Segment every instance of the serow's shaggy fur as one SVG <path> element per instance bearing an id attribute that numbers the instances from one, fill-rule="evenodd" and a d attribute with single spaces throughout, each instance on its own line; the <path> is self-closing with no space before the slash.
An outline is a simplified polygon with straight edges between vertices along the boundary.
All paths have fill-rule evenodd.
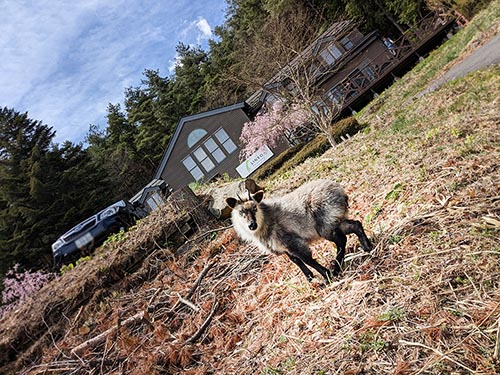
<path id="1" fill-rule="evenodd" d="M 340 273 L 345 253 L 346 235 L 353 233 L 357 235 L 363 249 L 367 252 L 372 251 L 372 245 L 359 221 L 348 219 L 348 197 L 339 185 L 331 181 L 322 179 L 309 182 L 303 185 L 294 191 L 281 197 L 263 200 L 263 191 L 259 191 L 243 199 L 239 197 L 226 199 L 228 206 L 232 208 L 232 220 L 235 230 L 242 239 L 255 244 L 263 251 L 278 254 L 286 254 L 302 271 L 310 282 L 314 276 L 308 265 L 319 272 L 328 283 Z M 337 254 L 333 269 L 326 268 L 313 259 L 309 244 L 320 237 L 336 243 L 337 249 Z"/>

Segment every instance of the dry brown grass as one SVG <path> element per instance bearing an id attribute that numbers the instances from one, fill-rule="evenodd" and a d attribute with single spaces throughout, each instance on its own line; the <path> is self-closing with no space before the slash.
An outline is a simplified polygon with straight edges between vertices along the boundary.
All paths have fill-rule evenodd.
<path id="1" fill-rule="evenodd" d="M 361 220 L 377 246 L 371 254 L 362 253 L 356 240 L 349 238 L 345 269 L 335 282 L 325 287 L 319 280 L 309 285 L 299 269 L 285 258 L 259 256 L 253 247 L 240 243 L 230 229 L 189 242 L 186 254 L 175 258 L 162 235 L 174 216 L 168 206 L 147 220 L 126 239 L 56 280 L 37 297 L 1 322 L 0 329 L 4 341 L 24 329 L 24 339 L 33 341 L 14 366 L 22 374 L 328 374 L 500 374 L 500 162 L 500 67 L 493 67 L 442 87 L 432 93 L 410 99 L 404 94 L 404 81 L 416 79 L 412 72 L 398 83 L 396 92 L 388 90 L 380 99 L 385 105 L 374 103 L 362 114 L 362 121 L 370 124 L 370 131 L 358 134 L 321 156 L 307 161 L 283 175 L 264 182 L 270 195 L 286 192 L 311 179 L 323 177 L 341 181 L 350 196 L 351 216 Z M 334 246 L 324 241 L 314 244 L 314 254 L 322 264 L 331 264 L 335 255 Z M 72 356 L 71 350 L 78 345 L 114 327 L 114 332 L 107 339 Z M 126 327 L 119 323 L 138 314 L 139 318 Z"/>

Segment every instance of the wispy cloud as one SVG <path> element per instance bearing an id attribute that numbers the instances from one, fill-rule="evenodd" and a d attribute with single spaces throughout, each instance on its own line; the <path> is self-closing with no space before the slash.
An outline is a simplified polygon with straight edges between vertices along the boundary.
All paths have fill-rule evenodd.
<path id="1" fill-rule="evenodd" d="M 63 0 L 56 2 L 50 0 L 28 1 L 6 1 L 0 2 L 0 12 L 2 19 L 0 26 L 0 106 L 12 107 L 21 112 L 28 111 L 31 118 L 40 120 L 56 129 L 58 142 L 65 140 L 82 141 L 90 123 L 104 125 L 107 104 L 121 102 L 125 87 L 139 85 L 144 69 L 159 69 L 161 74 L 168 74 L 170 61 L 175 59 L 175 46 L 180 42 L 200 45 L 211 37 L 212 29 L 210 23 L 217 25 L 223 23 L 225 0 L 195 1 L 157 1 L 149 0 L 135 1 L 115 0 L 111 2 Z"/>
<path id="2" fill-rule="evenodd" d="M 181 60 L 181 58 L 177 52 L 173 58 L 169 60 L 169 64 L 168 69 L 170 74 L 173 74 L 175 71 L 176 67 L 180 66 L 182 65 Z"/>
<path id="3" fill-rule="evenodd" d="M 206 18 L 201 17 L 197 17 L 199 18 L 191 22 L 181 31 L 180 35 L 183 43 L 193 46 L 202 46 L 204 42 L 208 41 L 213 35 L 212 28 Z M 180 65 L 180 59 L 177 53 L 169 62 L 169 72 L 172 73 L 174 72 L 176 67 Z"/>
<path id="4" fill-rule="evenodd" d="M 196 22 L 196 27 L 200 30 L 201 34 L 199 38 L 199 40 L 204 39 L 208 39 L 212 37 L 212 29 L 208 22 L 205 18 L 200 17 Z"/>

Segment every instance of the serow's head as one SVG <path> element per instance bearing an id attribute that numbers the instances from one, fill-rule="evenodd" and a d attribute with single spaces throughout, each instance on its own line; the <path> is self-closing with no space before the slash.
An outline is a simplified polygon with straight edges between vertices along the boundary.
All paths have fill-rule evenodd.
<path id="1" fill-rule="evenodd" d="M 238 196 L 238 199 L 231 197 L 226 199 L 227 205 L 237 212 L 241 219 L 246 222 L 247 225 L 250 230 L 253 231 L 257 230 L 258 226 L 257 221 L 258 204 L 262 201 L 264 192 L 261 190 L 252 195 L 249 194 L 248 199 L 243 199 Z"/>

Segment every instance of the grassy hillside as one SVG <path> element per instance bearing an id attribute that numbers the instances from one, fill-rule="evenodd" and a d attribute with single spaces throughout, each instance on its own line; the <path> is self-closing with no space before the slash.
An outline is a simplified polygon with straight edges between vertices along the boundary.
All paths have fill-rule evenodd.
<path id="1" fill-rule="evenodd" d="M 122 240 L 116 241 L 47 286 L 34 298 L 0 321 L 0 373 L 45 374 L 318 374 L 500 374 L 500 67 L 491 67 L 446 84 L 429 93 L 420 95 L 430 82 L 500 31 L 500 0 L 496 0 L 469 25 L 365 108 L 358 118 L 370 127 L 347 141 L 277 177 L 262 181 L 271 195 L 286 192 L 313 178 L 329 178 L 341 182 L 350 197 L 351 216 L 361 220 L 376 246 L 369 256 L 362 252 L 356 239 L 350 237 L 344 273 L 328 287 L 318 281 L 310 285 L 297 267 L 283 257 L 263 257 L 252 247 L 239 242 L 231 228 L 200 235 L 209 229 L 223 228 L 227 223 L 211 223 L 183 244 L 183 255 L 175 255 L 176 249 L 166 235 L 176 220 L 169 204 L 142 222 Z M 314 244 L 315 257 L 323 264 L 332 264 L 336 248 L 326 241 Z"/>

